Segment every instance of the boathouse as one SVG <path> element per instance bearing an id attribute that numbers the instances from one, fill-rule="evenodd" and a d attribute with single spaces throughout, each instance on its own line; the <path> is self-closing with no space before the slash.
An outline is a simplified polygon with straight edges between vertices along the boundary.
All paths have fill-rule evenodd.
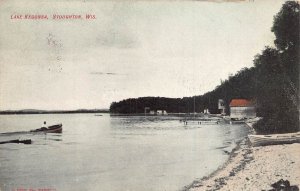
<path id="1" fill-rule="evenodd" d="M 240 119 L 251 118 L 255 118 L 256 116 L 255 106 L 253 102 L 253 101 L 245 99 L 232 99 L 229 106 L 230 106 L 230 118 L 233 119 Z"/>

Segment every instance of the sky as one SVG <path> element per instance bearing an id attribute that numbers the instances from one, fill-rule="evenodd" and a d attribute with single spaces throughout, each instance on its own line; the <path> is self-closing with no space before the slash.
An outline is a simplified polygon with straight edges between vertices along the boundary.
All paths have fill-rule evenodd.
<path id="1" fill-rule="evenodd" d="M 210 1 L 100 1 L 76 0 L 38 1 L 30 0 L 25 2 L 0 0 L 0 110 L 19 109 L 37 109 L 56 110 L 81 109 L 108 108 L 111 102 L 129 98 L 148 96 L 177 98 L 197 95 L 201 95 L 212 90 L 230 75 L 245 67 L 252 67 L 254 56 L 262 51 L 265 46 L 273 46 L 274 34 L 270 31 L 273 21 L 273 16 L 280 10 L 284 0 L 251 0 L 234 2 Z M 49 20 L 12 19 L 16 15 L 23 15 L 27 14 L 34 15 L 38 14 L 47 15 Z M 82 19 L 69 20 L 65 19 L 58 20 L 52 19 L 53 14 L 62 15 L 82 15 Z M 85 19 L 86 14 L 95 15 L 95 19 Z"/>

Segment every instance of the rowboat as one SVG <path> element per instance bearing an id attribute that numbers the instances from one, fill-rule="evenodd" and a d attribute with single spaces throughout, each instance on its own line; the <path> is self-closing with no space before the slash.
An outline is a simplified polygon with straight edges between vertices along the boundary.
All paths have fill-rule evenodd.
<path id="1" fill-rule="evenodd" d="M 31 132 L 36 132 L 51 133 L 62 133 L 62 124 L 57 124 L 55 125 L 50 126 L 46 127 L 44 127 L 37 129 L 29 131 Z"/>
<path id="2" fill-rule="evenodd" d="M 27 144 L 31 144 L 32 143 L 31 139 L 22 140 L 18 139 L 14 140 L 4 141 L 0 142 L 0 144 L 15 143 L 21 144 L 19 143 Z"/>
<path id="3" fill-rule="evenodd" d="M 263 146 L 268 145 L 285 144 L 300 143 L 300 132 L 295 132 L 297 133 L 276 134 L 264 135 L 248 135 L 249 139 L 253 146 Z"/>

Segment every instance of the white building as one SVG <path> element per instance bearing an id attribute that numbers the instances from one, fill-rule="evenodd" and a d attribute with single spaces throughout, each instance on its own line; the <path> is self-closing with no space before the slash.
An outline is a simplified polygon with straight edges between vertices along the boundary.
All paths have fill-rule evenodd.
<path id="1" fill-rule="evenodd" d="M 221 114 L 224 115 L 225 115 L 225 107 L 224 100 L 223 99 L 219 99 L 218 102 L 218 109 L 219 109 Z"/>
<path id="2" fill-rule="evenodd" d="M 230 118 L 233 119 L 238 119 L 251 118 L 255 118 L 256 116 L 255 106 L 253 102 L 251 100 L 243 99 L 232 99 L 229 106 L 230 106 Z"/>
<path id="3" fill-rule="evenodd" d="M 210 114 L 209 109 L 204 109 L 204 114 Z"/>
<path id="4" fill-rule="evenodd" d="M 157 115 L 167 115 L 167 114 L 166 110 L 157 110 L 156 114 L 157 112 Z"/>

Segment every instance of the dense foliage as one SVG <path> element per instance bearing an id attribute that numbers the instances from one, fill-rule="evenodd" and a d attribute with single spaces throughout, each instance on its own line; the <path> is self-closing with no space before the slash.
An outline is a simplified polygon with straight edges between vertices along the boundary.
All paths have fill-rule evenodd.
<path id="1" fill-rule="evenodd" d="M 274 23 L 272 29 L 276 37 L 275 44 L 277 48 L 266 48 L 261 55 L 257 55 L 254 62 L 257 72 L 257 87 L 259 90 L 256 94 L 258 115 L 264 118 L 255 125 L 256 131 L 263 133 L 272 133 L 293 132 L 299 130 L 299 55 L 300 48 L 299 43 L 300 34 L 299 31 L 300 27 L 299 18 L 299 2 L 290 1 L 285 3 L 279 13 L 274 18 Z"/>
<path id="2" fill-rule="evenodd" d="M 110 112 L 117 113 L 143 113 L 145 108 L 148 107 L 152 110 L 162 109 L 170 113 L 190 113 L 194 112 L 194 107 L 196 112 L 203 112 L 207 107 L 211 113 L 219 113 L 218 106 L 218 99 L 222 99 L 225 101 L 226 113 L 229 114 L 229 104 L 232 98 L 243 98 L 255 100 L 257 108 L 257 115 L 264 118 L 253 127 L 260 133 L 270 133 L 293 132 L 299 130 L 299 49 L 299 31 L 299 2 L 287 1 L 283 6 L 279 13 L 274 18 L 274 22 L 271 31 L 275 33 L 276 38 L 274 42 L 276 47 L 275 48 L 265 47 L 261 54 L 255 56 L 253 68 L 244 68 L 238 72 L 233 76 L 231 76 L 212 91 L 200 96 L 180 98 L 145 97 L 134 99 L 128 99 L 118 102 L 111 103 Z"/>

